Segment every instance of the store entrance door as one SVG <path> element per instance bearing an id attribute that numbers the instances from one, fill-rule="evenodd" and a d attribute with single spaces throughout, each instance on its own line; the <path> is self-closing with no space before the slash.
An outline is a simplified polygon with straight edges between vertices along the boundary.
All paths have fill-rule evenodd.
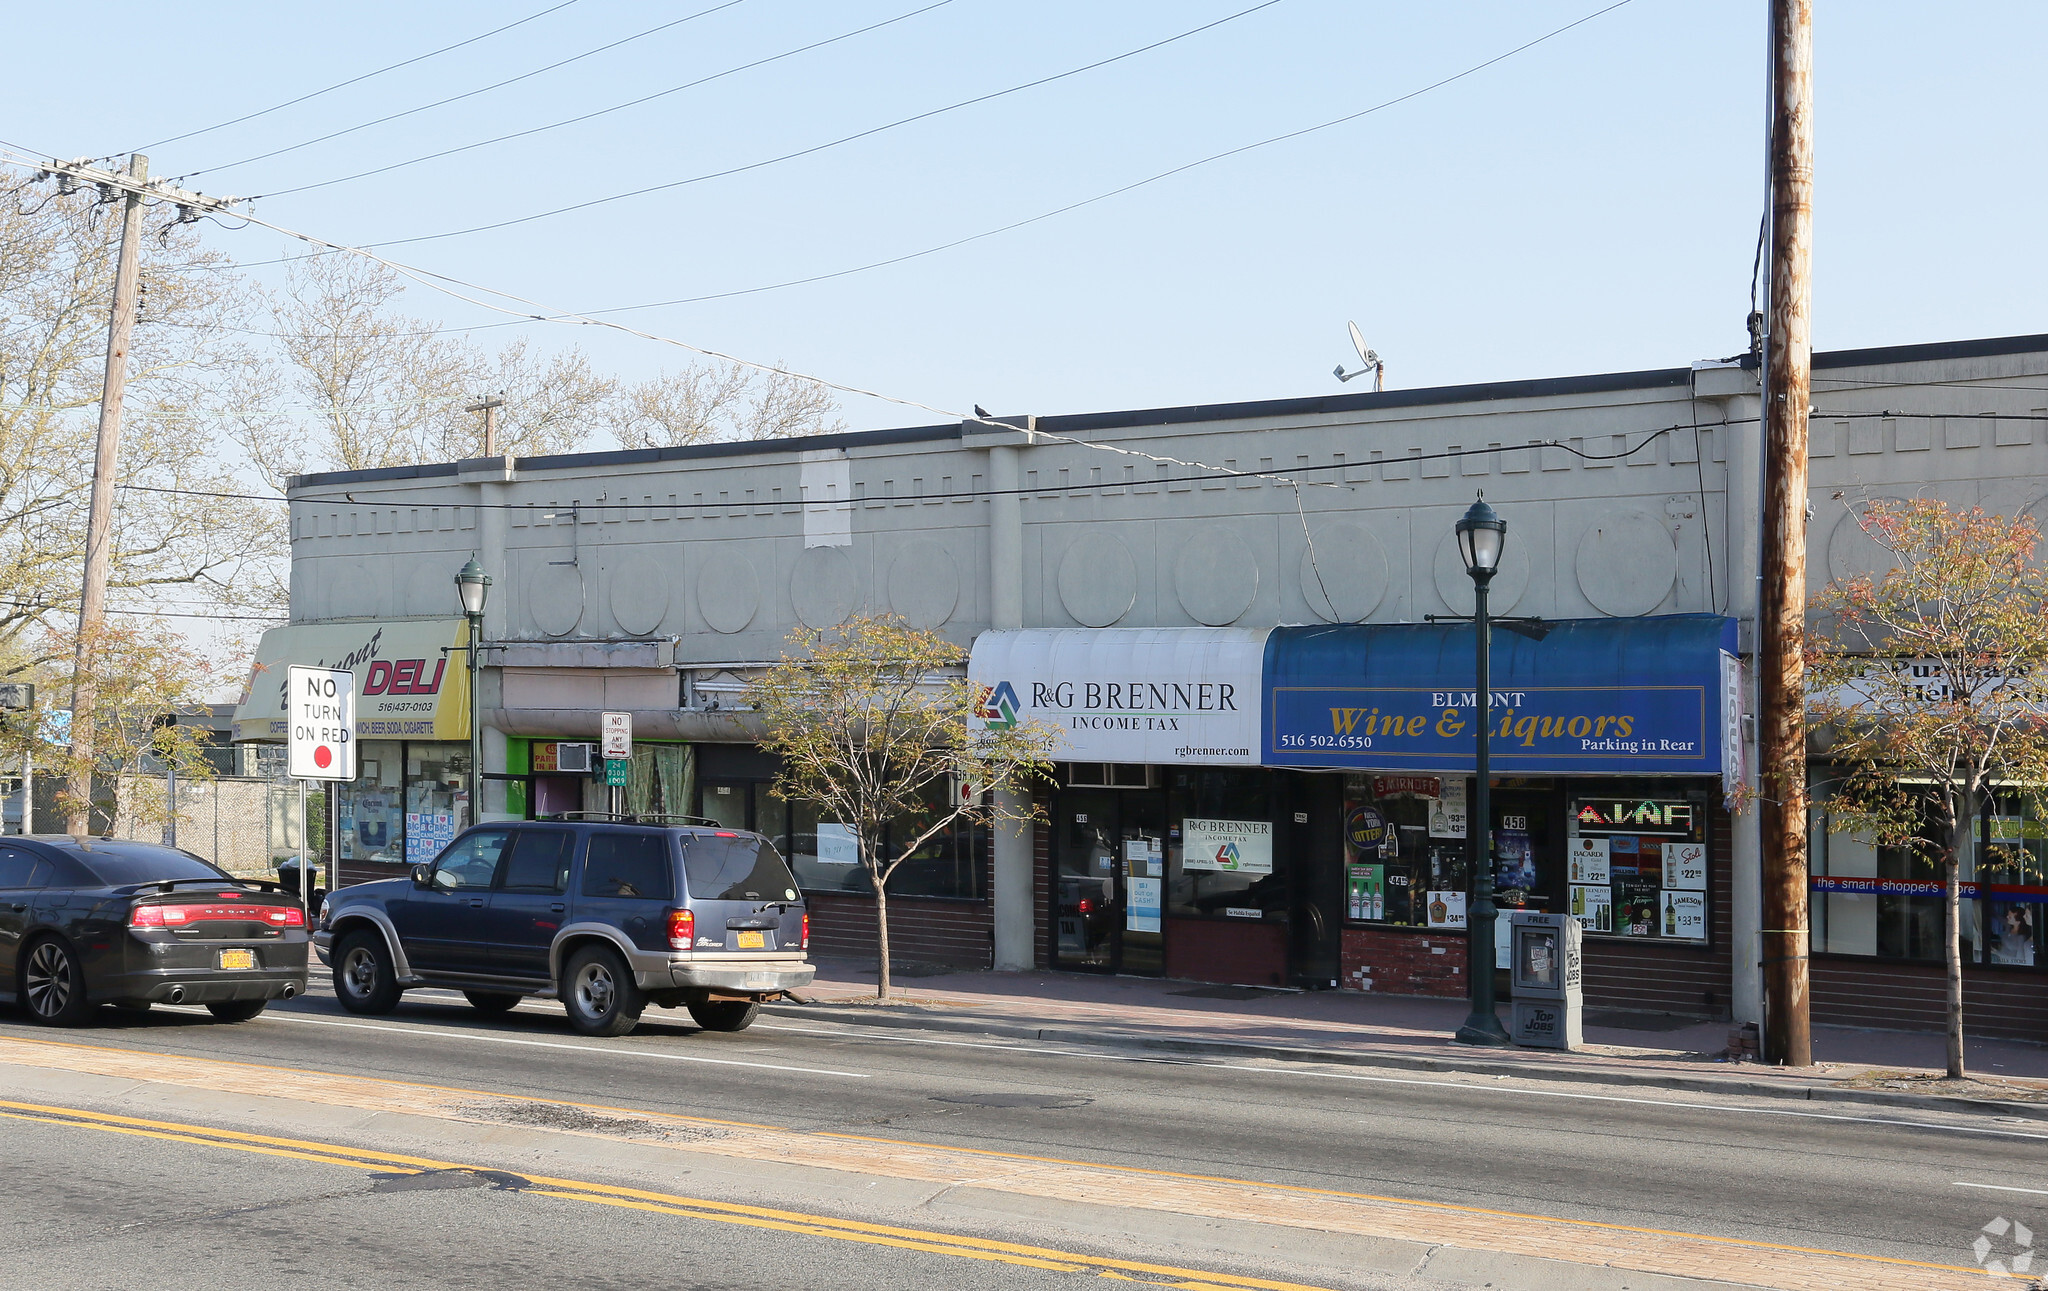
<path id="1" fill-rule="evenodd" d="M 1153 790 L 1069 789 L 1060 795 L 1055 830 L 1054 882 L 1051 894 L 1056 968 L 1155 976 L 1164 971 L 1163 936 L 1165 813 L 1162 793 Z"/>

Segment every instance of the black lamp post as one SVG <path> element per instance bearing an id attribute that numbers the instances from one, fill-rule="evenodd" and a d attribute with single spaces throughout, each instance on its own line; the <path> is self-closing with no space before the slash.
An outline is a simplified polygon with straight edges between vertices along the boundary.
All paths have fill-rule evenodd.
<path id="1" fill-rule="evenodd" d="M 479 660 L 484 608 L 491 580 L 473 555 L 454 579 L 462 610 L 469 625 L 467 657 L 469 674 L 470 740 L 471 765 L 470 774 L 470 825 L 480 824 L 482 814 L 481 787 L 480 706 L 478 692 Z"/>
<path id="2" fill-rule="evenodd" d="M 1490 628 L 1488 601 L 1490 581 L 1498 570 L 1504 547 L 1506 524 L 1480 496 L 1455 526 L 1459 547 L 1475 589 L 1477 711 L 1476 788 L 1473 817 L 1467 828 L 1476 834 L 1474 879 L 1468 921 L 1468 959 L 1470 1014 L 1454 1037 L 1460 1043 L 1497 1046 L 1512 1042 L 1498 1015 L 1495 995 L 1496 923 L 1499 916 L 1493 900 L 1494 884 L 1490 822 Z"/>

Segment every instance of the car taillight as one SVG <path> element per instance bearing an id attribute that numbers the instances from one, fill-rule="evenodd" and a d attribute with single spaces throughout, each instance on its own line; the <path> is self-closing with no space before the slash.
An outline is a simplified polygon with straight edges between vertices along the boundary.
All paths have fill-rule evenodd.
<path id="1" fill-rule="evenodd" d="M 1093 909 L 1093 902 L 1087 898 L 1081 898 L 1078 903 L 1078 913 L 1083 914 L 1091 913 Z"/>
<path id="2" fill-rule="evenodd" d="M 129 921 L 130 928 L 157 928 L 182 925 L 187 922 L 188 912 L 184 907 L 159 905 L 138 905 L 132 909 Z"/>
<path id="3" fill-rule="evenodd" d="M 683 950 L 692 948 L 695 937 L 695 914 L 689 909 L 676 909 L 669 912 L 668 921 L 668 933 L 669 943 L 672 949 Z"/>
<path id="4" fill-rule="evenodd" d="M 802 916 L 800 949 L 808 949 L 810 938 L 810 917 L 807 912 Z"/>
<path id="5" fill-rule="evenodd" d="M 269 922 L 280 927 L 296 928 L 305 926 L 305 913 L 301 907 L 289 906 L 271 910 L 267 917 Z"/>

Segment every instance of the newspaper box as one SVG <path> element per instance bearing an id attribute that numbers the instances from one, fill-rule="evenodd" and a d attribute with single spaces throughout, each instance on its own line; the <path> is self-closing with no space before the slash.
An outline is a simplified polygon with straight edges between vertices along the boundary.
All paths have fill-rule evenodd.
<path id="1" fill-rule="evenodd" d="M 1582 930 L 1577 920 L 1569 915 L 1526 912 L 1512 912 L 1510 958 L 1512 1001 L 1511 1035 L 1517 1045 L 1574 1050 L 1582 1045 Z"/>

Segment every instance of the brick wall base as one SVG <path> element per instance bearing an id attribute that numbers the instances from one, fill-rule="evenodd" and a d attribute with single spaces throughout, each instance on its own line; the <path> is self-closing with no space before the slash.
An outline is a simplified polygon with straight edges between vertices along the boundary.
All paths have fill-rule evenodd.
<path id="1" fill-rule="evenodd" d="M 1464 972 L 1467 953 L 1465 937 L 1347 927 L 1342 935 L 1340 988 L 1395 995 L 1461 998 L 1469 992 Z"/>
<path id="2" fill-rule="evenodd" d="M 922 964 L 983 971 L 992 967 L 993 925 L 990 903 L 983 901 L 935 900 L 892 896 L 889 902 L 892 961 L 897 964 Z M 873 899 L 830 893 L 812 893 L 807 898 L 812 920 L 812 953 L 817 956 L 874 962 L 878 932 Z"/>

